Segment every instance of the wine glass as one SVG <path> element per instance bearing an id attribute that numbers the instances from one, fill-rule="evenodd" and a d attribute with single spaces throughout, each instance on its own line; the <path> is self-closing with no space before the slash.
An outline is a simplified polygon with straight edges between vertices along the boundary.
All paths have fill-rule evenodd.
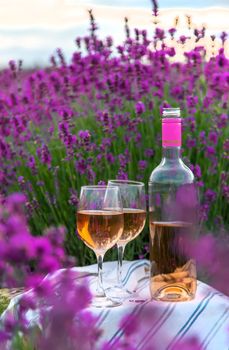
<path id="1" fill-rule="evenodd" d="M 108 180 L 108 186 L 119 186 L 122 199 L 124 218 L 124 229 L 122 234 L 117 243 L 118 255 L 117 278 L 117 285 L 110 288 L 106 290 L 107 295 L 111 297 L 114 300 L 123 300 L 129 297 L 133 293 L 126 289 L 122 280 L 122 268 L 124 251 L 127 243 L 135 239 L 142 231 L 144 227 L 146 219 L 146 207 L 145 188 L 144 183 L 136 181 L 126 180 Z"/>
<path id="2" fill-rule="evenodd" d="M 115 245 L 120 238 L 123 232 L 124 224 L 123 208 L 119 186 L 83 186 L 81 189 L 77 213 L 77 229 L 80 236 L 84 243 L 95 252 L 97 258 L 98 268 L 98 279 L 96 295 L 93 299 L 92 305 L 96 307 L 110 307 L 120 305 L 120 302 L 112 300 L 106 296 L 103 286 L 102 266 L 104 255 L 108 249 Z"/>

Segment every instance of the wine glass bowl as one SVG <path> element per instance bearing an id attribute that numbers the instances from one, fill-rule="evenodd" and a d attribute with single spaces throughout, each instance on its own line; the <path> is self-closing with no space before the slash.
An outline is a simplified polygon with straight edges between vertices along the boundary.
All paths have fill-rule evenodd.
<path id="1" fill-rule="evenodd" d="M 92 304 L 97 307 L 108 307 L 120 305 L 120 303 L 113 301 L 106 296 L 103 288 L 102 271 L 102 267 L 103 257 L 107 250 L 116 244 L 121 237 L 123 232 L 124 224 L 123 209 L 119 186 L 83 186 L 81 189 L 77 213 L 77 230 L 79 235 L 86 245 L 94 251 L 96 255 L 98 263 L 98 282 L 97 291 Z"/>
<path id="2" fill-rule="evenodd" d="M 122 300 L 129 297 L 132 293 L 126 289 L 124 287 L 122 280 L 122 265 L 124 252 L 126 244 L 131 241 L 135 239 L 142 231 L 144 227 L 146 219 L 146 205 L 145 188 L 144 183 L 136 181 L 128 180 L 108 180 L 108 186 L 117 186 L 120 188 L 120 192 L 122 200 L 123 207 L 124 223 L 124 227 L 123 232 L 117 243 L 118 253 L 118 267 L 117 271 L 118 275 L 117 278 L 118 282 L 117 286 L 112 287 L 106 292 L 115 300 Z"/>
<path id="3" fill-rule="evenodd" d="M 125 245 L 129 242 L 135 239 L 142 231 L 144 227 L 146 218 L 146 212 L 142 209 L 128 208 L 124 208 L 123 215 L 124 213 L 124 229 L 122 234 L 118 242 L 119 245 Z"/>
<path id="4" fill-rule="evenodd" d="M 82 210 L 77 213 L 78 229 L 79 234 L 82 239 L 87 246 L 92 249 L 97 253 L 105 253 L 109 249 L 116 244 L 117 240 L 121 237 L 123 229 L 123 213 L 121 212 L 105 210 Z"/>

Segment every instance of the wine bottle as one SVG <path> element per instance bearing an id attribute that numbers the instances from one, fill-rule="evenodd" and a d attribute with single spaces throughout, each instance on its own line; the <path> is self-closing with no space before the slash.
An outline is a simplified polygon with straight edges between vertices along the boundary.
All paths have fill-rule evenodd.
<path id="1" fill-rule="evenodd" d="M 188 243 L 195 233 L 196 227 L 197 209 L 198 199 L 194 181 L 194 176 L 192 172 L 184 163 L 181 158 L 181 129 L 182 122 L 179 108 L 167 108 L 163 110 L 162 125 L 162 141 L 163 153 L 161 163 L 152 171 L 149 181 L 149 214 L 150 234 L 150 252 L 151 270 L 150 285 L 151 295 L 153 299 L 164 301 L 184 301 L 193 299 L 196 291 L 196 264 L 188 252 Z"/>

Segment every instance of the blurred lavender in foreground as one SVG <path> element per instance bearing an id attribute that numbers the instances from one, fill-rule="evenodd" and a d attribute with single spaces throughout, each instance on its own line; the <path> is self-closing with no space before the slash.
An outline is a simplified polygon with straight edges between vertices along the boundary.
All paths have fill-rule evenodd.
<path id="1" fill-rule="evenodd" d="M 22 296 L 18 303 L 17 312 L 8 312 L 2 325 L 0 333 L 0 349 L 5 349 L 11 344 L 9 349 L 16 350 L 20 349 L 27 350 L 32 348 L 43 350 L 54 348 L 58 350 L 74 350 L 78 348 L 82 350 L 113 350 L 111 343 L 100 343 L 103 330 L 99 327 L 98 318 L 92 315 L 88 308 L 92 298 L 87 281 L 81 278 L 80 273 L 67 269 L 49 275 L 48 279 L 41 280 L 44 273 L 53 272 L 67 263 L 62 246 L 63 242 L 63 231 L 52 228 L 48 230 L 45 237 L 33 237 L 28 230 L 23 210 L 25 196 L 17 193 L 10 196 L 0 206 L 1 260 L 5 262 L 5 273 L 1 275 L 1 281 L 7 286 L 24 281 L 28 285 L 35 288 Z M 197 260 L 197 265 L 206 272 L 212 285 L 229 296 L 229 291 L 227 283 L 228 277 L 228 250 L 229 244 L 227 236 L 223 236 L 218 239 L 209 234 L 187 242 L 187 253 Z M 118 340 L 115 345 L 118 350 L 128 349 L 137 350 L 136 343 L 136 334 L 144 334 L 145 325 L 154 324 L 157 320 L 158 310 L 155 304 L 147 303 L 139 315 L 127 314 L 119 324 L 124 336 Z M 176 344 L 176 350 L 202 350 L 197 338 L 188 338 Z M 39 325 L 34 326 L 28 323 L 26 315 L 29 310 L 38 312 L 39 318 Z M 153 336 L 149 341 L 143 343 L 142 350 L 158 349 Z M 185 199 L 182 192 L 178 195 L 183 205 Z M 36 263 L 32 269 L 31 260 Z M 195 205 L 196 198 L 194 194 L 193 200 Z"/>

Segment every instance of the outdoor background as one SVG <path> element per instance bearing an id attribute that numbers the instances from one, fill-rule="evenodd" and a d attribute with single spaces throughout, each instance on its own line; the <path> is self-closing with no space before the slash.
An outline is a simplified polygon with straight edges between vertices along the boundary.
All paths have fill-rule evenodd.
<path id="1" fill-rule="evenodd" d="M 81 242 L 76 231 L 76 211 L 80 186 L 91 183 L 105 183 L 110 178 L 126 178 L 142 180 L 147 185 L 150 173 L 159 164 L 161 157 L 161 111 L 164 106 L 181 107 L 183 121 L 183 160 L 193 170 L 200 193 L 200 221 L 202 230 L 218 236 L 228 231 L 228 154 L 229 46 L 228 41 L 229 19 L 229 2 L 205 0 L 195 1 L 159 1 L 159 9 L 154 1 L 53 1 L 1 0 L 0 23 L 0 64 L 2 68 L 0 74 L 0 96 L 1 100 L 0 119 L 0 152 L 1 159 L 0 188 L 3 198 L 14 191 L 26 194 L 27 218 L 32 235 L 41 236 L 47 227 L 63 225 L 66 229 L 65 246 L 68 254 L 73 255 L 80 265 L 96 262 L 94 253 Z M 147 224 L 143 233 L 127 247 L 125 259 L 148 257 L 149 230 Z M 117 259 L 115 248 L 106 254 L 106 259 Z"/>

